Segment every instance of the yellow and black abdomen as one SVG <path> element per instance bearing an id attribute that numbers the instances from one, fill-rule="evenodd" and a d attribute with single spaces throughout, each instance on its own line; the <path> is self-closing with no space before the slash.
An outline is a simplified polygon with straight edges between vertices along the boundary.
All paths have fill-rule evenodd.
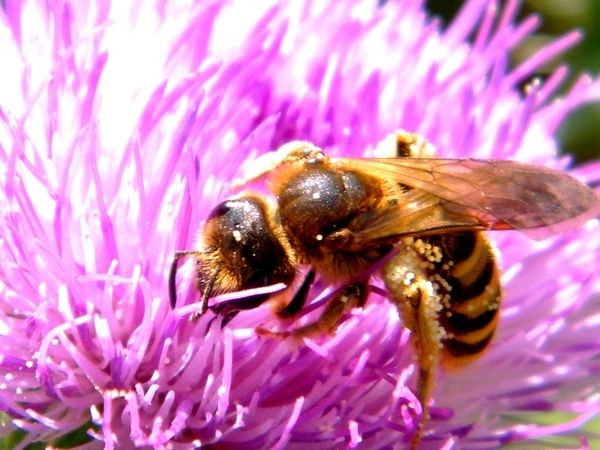
<path id="1" fill-rule="evenodd" d="M 439 314 L 439 323 L 446 333 L 445 338 L 442 343 L 442 358 L 445 366 L 449 368 L 459 367 L 472 361 L 481 355 L 492 339 L 497 325 L 501 295 L 499 273 L 494 250 L 484 232 L 464 232 L 447 234 L 428 238 L 431 244 L 439 247 L 442 255 L 442 260 L 436 264 L 438 283 L 441 295 L 441 310 Z"/>

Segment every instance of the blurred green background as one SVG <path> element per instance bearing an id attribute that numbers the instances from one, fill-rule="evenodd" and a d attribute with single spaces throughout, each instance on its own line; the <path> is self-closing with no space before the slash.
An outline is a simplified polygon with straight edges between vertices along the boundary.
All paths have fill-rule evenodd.
<path id="1" fill-rule="evenodd" d="M 584 33 L 583 40 L 579 45 L 563 55 L 560 59 L 543 68 L 541 75 L 547 74 L 558 64 L 567 63 L 571 68 L 571 78 L 568 87 L 576 76 L 584 72 L 597 76 L 600 71 L 600 0 L 524 0 L 520 14 L 521 18 L 534 14 L 540 15 L 542 26 L 513 54 L 513 63 L 517 64 L 556 37 L 574 29 L 579 29 Z M 592 159 L 600 158 L 600 102 L 583 107 L 572 114 L 560 129 L 559 136 L 563 152 L 573 153 L 579 163 Z M 464 2 L 460 0 L 430 0 L 425 3 L 432 15 L 441 17 L 446 24 L 451 20 Z"/>

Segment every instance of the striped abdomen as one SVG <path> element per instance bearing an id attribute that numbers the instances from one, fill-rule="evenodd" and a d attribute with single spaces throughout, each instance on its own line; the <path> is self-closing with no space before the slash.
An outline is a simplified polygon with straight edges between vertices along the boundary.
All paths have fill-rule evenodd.
<path id="1" fill-rule="evenodd" d="M 441 235 L 423 239 L 441 249 L 442 260 L 436 263 L 431 278 L 437 280 L 442 296 L 442 308 L 438 316 L 440 324 L 446 332 L 446 337 L 443 341 L 442 358 L 446 367 L 459 367 L 479 357 L 493 338 L 497 323 L 501 296 L 499 273 L 493 248 L 484 232 L 466 232 Z"/>

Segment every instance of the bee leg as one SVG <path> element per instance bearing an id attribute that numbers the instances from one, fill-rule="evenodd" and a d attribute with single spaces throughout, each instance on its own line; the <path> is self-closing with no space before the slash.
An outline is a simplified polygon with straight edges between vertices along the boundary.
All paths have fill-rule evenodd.
<path id="1" fill-rule="evenodd" d="M 298 289 L 297 289 L 292 298 L 284 307 L 276 311 L 277 316 L 283 319 L 289 319 L 295 317 L 300 312 L 304 305 L 311 287 L 315 279 L 315 272 L 311 269 Z"/>
<path id="2" fill-rule="evenodd" d="M 435 157 L 436 152 L 436 148 L 422 136 L 416 133 L 413 133 L 402 130 L 398 130 L 395 135 L 395 149 L 396 157 L 427 158 Z"/>
<path id="3" fill-rule="evenodd" d="M 217 315 L 219 316 L 216 315 L 210 319 L 206 328 L 206 330 L 205 334 L 207 334 L 212 325 L 212 323 L 220 317 L 221 319 L 220 327 L 221 329 L 225 327 L 240 311 L 236 310 L 232 310 L 232 311 L 223 314 Z"/>
<path id="4" fill-rule="evenodd" d="M 378 157 L 411 158 L 431 158 L 436 156 L 436 148 L 422 136 L 418 134 L 399 129 L 393 134 L 387 136 L 379 143 L 374 151 L 374 156 Z"/>
<path id="5" fill-rule="evenodd" d="M 433 388 L 435 383 L 435 368 L 428 366 L 423 366 L 419 364 L 417 396 L 422 407 L 422 413 L 417 428 L 416 432 L 411 441 L 411 450 L 416 450 L 423 434 L 425 424 L 429 417 L 429 401 L 432 395 Z"/>
<path id="6" fill-rule="evenodd" d="M 416 449 L 421 439 L 424 426 L 429 417 L 429 405 L 435 383 L 435 373 L 440 361 L 441 342 L 444 332 L 439 323 L 438 313 L 441 308 L 440 298 L 433 293 L 427 280 L 417 277 L 399 297 L 396 291 L 396 303 L 404 323 L 411 331 L 412 342 L 414 347 L 418 366 L 417 385 L 417 397 L 421 405 L 422 411 L 416 432 L 411 441 L 411 449 Z"/>
<path id="7" fill-rule="evenodd" d="M 365 304 L 368 294 L 368 286 L 365 282 L 348 285 L 339 295 L 329 301 L 321 315 L 316 321 L 295 329 L 283 331 L 274 331 L 259 327 L 256 329 L 257 335 L 285 338 L 289 337 L 299 339 L 324 334 L 333 334 L 341 322 L 345 313 L 351 309 L 357 307 L 361 307 Z"/>
<path id="8" fill-rule="evenodd" d="M 269 300 L 272 294 L 259 294 L 238 299 L 228 300 L 222 302 L 208 307 L 213 313 L 222 317 L 221 327 L 223 327 L 233 319 L 240 311 L 254 309 L 260 306 L 264 303 Z"/>

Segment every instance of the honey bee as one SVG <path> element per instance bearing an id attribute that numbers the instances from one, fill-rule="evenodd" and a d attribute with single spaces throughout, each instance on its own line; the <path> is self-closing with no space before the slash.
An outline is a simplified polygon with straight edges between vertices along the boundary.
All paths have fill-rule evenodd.
<path id="1" fill-rule="evenodd" d="M 169 277 L 170 306 L 176 307 L 176 271 L 181 257 L 195 258 L 195 287 L 202 293 L 197 317 L 212 309 L 226 323 L 242 310 L 252 309 L 272 299 L 278 316 L 292 319 L 303 307 L 316 276 L 340 287 L 315 322 L 289 331 L 256 330 L 261 335 L 298 338 L 335 331 L 348 310 L 365 305 L 369 291 L 368 280 L 378 273 L 411 336 L 418 370 L 416 392 L 422 408 L 418 429 L 410 444 L 415 449 L 421 439 L 438 366 L 460 367 L 480 357 L 494 336 L 502 293 L 496 255 L 486 235 L 486 230 L 523 230 L 538 239 L 575 227 L 600 213 L 600 200 L 593 190 L 563 172 L 511 161 L 436 158 L 434 148 L 419 135 L 400 131 L 393 137 L 393 158 L 332 158 L 309 142 L 292 142 L 263 157 L 257 172 L 247 177 L 247 182 L 266 179 L 273 200 L 248 190 L 217 205 L 204 222 L 197 249 L 176 252 Z M 209 306 L 209 298 L 219 294 L 269 286 L 282 283 L 288 288 L 276 294 L 262 293 Z M 298 283 L 302 267 L 308 268 L 306 276 Z"/>

